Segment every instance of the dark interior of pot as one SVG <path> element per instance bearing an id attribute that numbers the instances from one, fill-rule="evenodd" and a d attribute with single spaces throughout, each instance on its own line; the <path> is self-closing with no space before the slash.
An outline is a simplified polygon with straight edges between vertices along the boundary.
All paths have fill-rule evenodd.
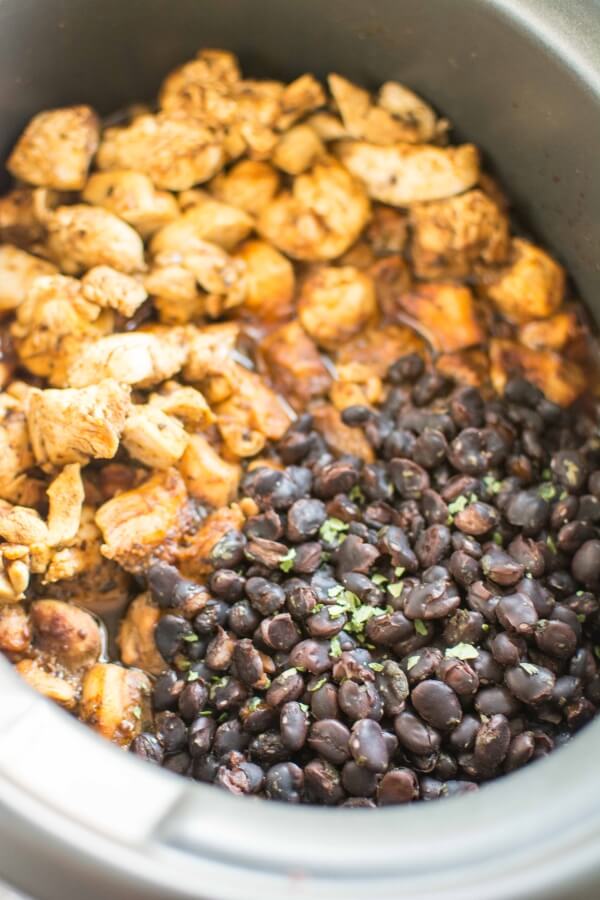
<path id="1" fill-rule="evenodd" d="M 600 183 L 595 176 L 600 115 L 599 74 L 594 72 L 594 32 L 600 35 L 600 17 L 578 2 L 571 11 L 574 40 L 561 17 L 561 2 L 506 3 L 442 0 L 416 2 L 343 0 L 291 2 L 276 0 L 225 0 L 218 4 L 193 0 L 104 0 L 102 4 L 78 0 L 0 0 L 0 159 L 5 160 L 25 122 L 40 109 L 85 102 L 107 115 L 132 101 L 153 98 L 165 73 L 195 54 L 200 47 L 222 47 L 236 51 L 248 75 L 290 79 L 308 71 L 323 79 L 332 70 L 372 89 L 390 78 L 407 84 L 453 122 L 453 140 L 472 140 L 484 153 L 486 168 L 495 174 L 512 201 L 519 221 L 563 263 L 593 316 L 600 319 L 597 295 L 600 282 Z M 293 814 L 313 815 L 306 810 L 262 810 L 254 820 L 262 842 L 247 838 L 230 799 L 204 794 L 202 810 L 190 798 L 178 799 L 178 819 L 162 831 L 169 852 L 143 874 L 137 860 L 119 861 L 128 876 L 110 883 L 111 866 L 96 880 L 90 898 L 109 890 L 117 897 L 158 896 L 281 896 L 296 854 L 276 833 L 293 827 Z M 389 819 L 373 825 L 371 840 L 379 840 L 378 872 L 348 855 L 352 830 L 338 819 L 343 851 L 335 866 L 316 848 L 307 887 L 299 887 L 299 897 L 326 896 L 330 876 L 342 882 L 348 870 L 347 897 L 371 889 L 360 877 L 384 877 L 378 897 L 397 896 L 397 886 L 406 875 L 407 896 L 474 897 L 561 897 L 568 882 L 570 896 L 595 897 L 593 856 L 583 853 L 596 822 L 581 833 L 579 870 L 564 861 L 564 848 L 536 849 L 535 870 L 554 852 L 555 860 L 538 883 L 526 865 L 514 863 L 520 882 L 508 879 L 492 894 L 489 862 L 484 885 L 477 872 L 448 878 L 454 859 L 448 845 L 431 893 L 412 860 L 385 862 L 383 849 L 391 854 Z M 489 793 L 498 811 L 495 822 L 481 797 L 465 830 L 475 853 L 487 854 L 481 830 L 501 841 L 518 794 L 530 790 L 539 812 L 529 809 L 518 837 L 523 843 L 531 838 L 548 797 L 543 776 L 524 773 L 502 801 L 502 782 Z M 588 808 L 579 818 L 575 804 L 585 802 L 575 769 L 582 774 L 598 746 L 598 722 L 574 742 L 588 742 L 588 752 L 569 747 L 573 759 L 562 785 L 570 842 L 578 821 L 587 822 Z M 201 888 L 164 880 L 168 865 L 185 867 L 181 856 L 190 850 L 203 859 L 215 887 Z M 96 861 L 91 854 L 65 887 L 56 873 L 39 892 L 39 897 L 77 897 Z M 410 809 L 402 812 L 407 844 L 426 870 L 425 844 L 432 808 L 419 809 L 411 838 Z M 311 835 L 326 843 L 329 824 L 307 818 L 297 845 L 309 855 Z M 442 828 L 452 828 L 452 814 L 443 811 L 434 832 L 443 841 Z M 455 857 L 467 869 L 474 861 L 468 847 L 460 848 Z M 271 867 L 278 872 L 274 884 L 262 884 L 257 874 Z M 69 844 L 59 832 L 53 838 L 57 859 Z M 547 784 L 559 782 L 560 760 L 553 760 Z M 27 843 L 27 829 L 16 829 L 22 849 Z M 37 886 L 24 876 L 20 886 L 33 891 Z M 214 811 L 214 821 L 205 819 L 208 802 Z M 240 877 L 252 885 L 241 892 Z M 265 835 L 275 850 L 265 850 Z M 214 855 L 222 868 L 212 869 Z M 520 855 L 513 841 L 509 852 Z"/>

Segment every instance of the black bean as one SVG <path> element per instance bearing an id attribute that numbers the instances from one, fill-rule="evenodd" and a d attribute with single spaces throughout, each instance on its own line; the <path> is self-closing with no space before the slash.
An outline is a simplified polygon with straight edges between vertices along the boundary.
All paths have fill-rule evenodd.
<path id="1" fill-rule="evenodd" d="M 578 501 L 577 514 L 578 519 L 596 524 L 600 522 L 600 499 L 592 494 L 588 494 L 580 497 Z"/>
<path id="2" fill-rule="evenodd" d="M 570 493 L 579 493 L 586 484 L 588 473 L 586 462 L 582 454 L 574 450 L 563 450 L 552 455 L 551 466 L 552 473 L 556 481 L 566 490 Z"/>
<path id="3" fill-rule="evenodd" d="M 288 512 L 286 529 L 287 537 L 293 542 L 301 542 L 315 535 L 327 517 L 327 512 L 324 503 L 318 499 L 298 499 L 290 508 Z"/>
<path id="4" fill-rule="evenodd" d="M 449 571 L 452 576 L 461 586 L 466 587 L 472 584 L 481 577 L 481 569 L 478 561 L 462 550 L 456 550 L 451 556 L 449 562 Z"/>
<path id="5" fill-rule="evenodd" d="M 291 666 L 304 669 L 314 675 L 321 675 L 332 667 L 332 661 L 330 657 L 330 642 L 308 639 L 298 643 L 291 651 L 289 660 Z"/>
<path id="6" fill-rule="evenodd" d="M 501 666 L 516 666 L 525 655 L 527 650 L 527 645 L 523 638 L 520 638 L 515 635 L 504 632 L 500 632 L 489 641 L 489 647 L 495 661 Z"/>
<path id="7" fill-rule="evenodd" d="M 167 614 L 160 619 L 155 629 L 154 636 L 155 642 L 159 652 L 166 661 L 171 661 L 174 657 L 185 645 L 186 639 L 195 638 L 194 630 L 187 620 L 179 616 Z"/>
<path id="8" fill-rule="evenodd" d="M 572 561 L 571 568 L 573 575 L 578 582 L 582 584 L 587 588 L 596 589 L 600 586 L 600 540 L 594 539 L 585 542 L 577 551 Z"/>
<path id="9" fill-rule="evenodd" d="M 566 658 L 571 656 L 575 651 L 577 644 L 577 634 L 569 625 L 561 621 L 554 621 L 544 620 L 539 622 L 534 633 L 536 644 L 544 653 L 560 658 Z"/>
<path id="10" fill-rule="evenodd" d="M 442 682 L 431 680 L 425 680 L 416 686 L 411 693 L 411 701 L 418 714 L 434 727 L 443 730 L 451 729 L 459 723 L 462 717 L 462 711 L 456 693 L 447 685 Z"/>
<path id="11" fill-rule="evenodd" d="M 268 510 L 261 514 L 249 517 L 246 521 L 243 529 L 244 533 L 249 540 L 253 540 L 257 538 L 265 539 L 273 541 L 277 541 L 283 536 L 284 528 L 281 516 L 273 510 Z"/>
<path id="12" fill-rule="evenodd" d="M 550 592 L 538 580 L 526 578 L 516 585 L 517 592 L 523 594 L 529 598 L 533 604 L 539 617 L 546 617 L 550 616 L 554 608 L 555 602 Z"/>
<path id="13" fill-rule="evenodd" d="M 411 460 L 406 458 L 393 458 L 389 463 L 390 474 L 397 490 L 401 497 L 409 499 L 418 499 L 422 494 L 424 490 L 430 487 L 430 481 L 428 473 L 422 467 Z"/>
<path id="14" fill-rule="evenodd" d="M 280 585 L 260 577 L 251 577 L 246 583 L 246 593 L 253 607 L 263 616 L 268 616 L 278 612 L 283 606 L 286 599 L 284 591 Z"/>
<path id="15" fill-rule="evenodd" d="M 337 687 L 329 682 L 320 685 L 315 689 L 311 689 L 309 693 L 311 713 L 315 719 L 335 719 L 339 713 L 339 709 L 337 697 Z"/>
<path id="16" fill-rule="evenodd" d="M 132 753 L 142 759 L 160 766 L 164 758 L 164 753 L 162 745 L 154 734 L 143 732 L 134 738 L 129 748 Z"/>
<path id="17" fill-rule="evenodd" d="M 534 410 L 544 398 L 542 391 L 531 382 L 519 376 L 514 376 L 507 382 L 504 390 L 504 394 L 507 400 L 528 406 Z"/>
<path id="18" fill-rule="evenodd" d="M 499 686 L 494 686 L 481 689 L 477 694 L 474 701 L 477 712 L 481 715 L 491 716 L 497 714 L 505 715 L 509 720 L 520 713 L 521 707 L 518 701 L 505 687 Z"/>
<path id="19" fill-rule="evenodd" d="M 341 779 L 343 788 L 352 796 L 362 798 L 372 796 L 376 791 L 378 780 L 376 774 L 362 765 L 358 765 L 354 760 L 348 760 L 342 768 Z"/>
<path id="20" fill-rule="evenodd" d="M 438 665 L 436 671 L 439 678 L 460 696 L 468 697 L 475 693 L 479 687 L 479 678 L 476 672 L 467 661 L 448 657 L 441 660 Z"/>
<path id="21" fill-rule="evenodd" d="M 314 590 L 308 585 L 298 580 L 286 584 L 284 589 L 286 600 L 286 606 L 293 618 L 301 620 L 310 614 L 317 603 L 317 596 Z"/>
<path id="22" fill-rule="evenodd" d="M 250 735 L 243 730 L 240 722 L 235 718 L 219 724 L 214 733 L 213 740 L 213 753 L 218 759 L 232 751 L 242 751 L 248 746 L 250 739 Z"/>
<path id="23" fill-rule="evenodd" d="M 349 743 L 350 733 L 347 727 L 337 720 L 333 719 L 323 719 L 316 722 L 311 726 L 308 738 L 308 743 L 313 750 L 330 762 L 339 765 L 346 761 L 350 755 Z"/>
<path id="24" fill-rule="evenodd" d="M 408 680 L 411 686 L 432 676 L 435 672 L 442 659 L 442 653 L 439 649 L 427 646 L 417 650 L 414 654 L 404 657 L 401 661 L 401 665 L 406 672 Z"/>
<path id="25" fill-rule="evenodd" d="M 242 723 L 244 731 L 254 734 L 257 734 L 273 727 L 276 723 L 277 719 L 276 712 L 259 697 L 252 697 L 245 702 L 240 708 L 237 713 L 239 719 Z"/>
<path id="26" fill-rule="evenodd" d="M 289 701 L 296 700 L 301 696 L 304 691 L 304 682 L 302 676 L 297 670 L 291 668 L 282 672 L 273 680 L 266 693 L 266 700 L 272 707 L 277 707 Z"/>
<path id="27" fill-rule="evenodd" d="M 242 639 L 236 643 L 233 653 L 233 660 L 237 676 L 246 684 L 251 686 L 260 687 L 264 686 L 265 681 L 265 677 L 263 661 L 260 653 L 255 647 L 250 639 Z"/>
<path id="28" fill-rule="evenodd" d="M 546 524 L 550 510 L 548 502 L 536 492 L 530 491 L 520 491 L 512 496 L 505 509 L 505 514 L 510 524 L 522 528 L 524 536 L 535 536 Z"/>
<path id="29" fill-rule="evenodd" d="M 406 803 L 418 799 L 419 795 L 419 782 L 414 772 L 410 769 L 401 767 L 389 770 L 383 777 L 378 786 L 377 793 L 377 798 L 379 805 L 386 805 Z"/>
<path id="30" fill-rule="evenodd" d="M 229 676 L 225 676 L 218 679 L 209 689 L 209 697 L 215 709 L 222 711 L 234 708 L 242 704 L 248 695 L 248 692 L 243 683 L 237 679 Z"/>
<path id="31" fill-rule="evenodd" d="M 233 570 L 227 569 L 218 569 L 211 574 L 209 581 L 209 586 L 212 593 L 230 603 L 237 601 L 242 597 L 245 581 L 243 577 Z"/>
<path id="32" fill-rule="evenodd" d="M 292 762 L 281 762 L 270 767 L 267 771 L 265 777 L 265 793 L 268 799 L 297 804 L 301 802 L 304 784 L 304 774 L 301 768 Z"/>
<path id="33" fill-rule="evenodd" d="M 369 641 L 377 645 L 387 646 L 391 646 L 401 640 L 410 636 L 414 633 L 414 625 L 401 611 L 397 610 L 392 612 L 374 616 L 367 621 L 365 628 L 365 633 Z"/>
<path id="34" fill-rule="evenodd" d="M 523 593 L 515 593 L 501 597 L 496 608 L 496 614 L 500 622 L 507 630 L 526 635 L 531 635 L 538 620 L 538 615 L 532 600 Z"/>
<path id="35" fill-rule="evenodd" d="M 508 546 L 508 551 L 513 559 L 522 565 L 525 571 L 530 573 L 534 578 L 538 578 L 543 575 L 545 568 L 545 559 L 544 554 L 541 549 L 539 543 L 530 538 L 527 538 L 522 535 L 518 535 Z"/>
<path id="36" fill-rule="evenodd" d="M 531 732 L 525 731 L 513 738 L 510 743 L 505 760 L 504 768 L 506 772 L 511 772 L 521 767 L 526 764 L 532 759 L 535 749 L 535 739 Z"/>
<path id="37" fill-rule="evenodd" d="M 210 562 L 214 569 L 222 568 L 234 569 L 242 562 L 246 545 L 246 538 L 241 532 L 234 529 L 230 529 L 222 536 L 212 548 L 210 552 Z"/>
<path id="38" fill-rule="evenodd" d="M 500 548 L 496 547 L 490 547 L 486 552 L 481 559 L 481 567 L 485 576 L 495 583 L 504 586 L 511 586 L 520 581 L 524 574 L 524 567 L 511 556 Z"/>
<path id="39" fill-rule="evenodd" d="M 553 529 L 557 530 L 567 523 L 571 521 L 577 517 L 578 509 L 578 498 L 572 495 L 568 495 L 554 503 L 551 514 L 550 520 L 550 524 Z"/>
<path id="40" fill-rule="evenodd" d="M 295 701 L 289 701 L 282 706 L 279 720 L 281 740 L 290 751 L 295 752 L 299 751 L 304 745 L 307 739 L 308 727 L 308 721 L 307 716 L 301 705 Z"/>
<path id="41" fill-rule="evenodd" d="M 399 384 L 406 381 L 411 382 L 415 381 L 424 373 L 424 363 L 422 357 L 416 353 L 411 353 L 400 357 L 388 368 L 386 378 L 393 384 Z"/>
<path id="42" fill-rule="evenodd" d="M 215 735 L 216 725 L 214 719 L 210 716 L 200 716 L 190 724 L 188 735 L 188 749 L 190 754 L 193 758 L 197 758 L 209 753 Z"/>
<path id="43" fill-rule="evenodd" d="M 247 637 L 253 634 L 260 622 L 260 616 L 253 608 L 248 600 L 241 600 L 233 604 L 229 611 L 228 618 L 228 625 L 232 632 L 239 637 Z"/>
<path id="44" fill-rule="evenodd" d="M 156 735 L 166 753 L 173 753 L 182 749 L 186 745 L 187 737 L 187 729 L 183 720 L 173 712 L 167 711 L 158 714 L 155 719 L 155 723 Z"/>
<path id="45" fill-rule="evenodd" d="M 383 711 L 382 700 L 376 687 L 372 684 L 359 684 L 350 680 L 346 680 L 339 686 L 337 699 L 340 708 L 348 718 L 352 721 L 367 717 L 377 719 L 381 718 Z"/>
<path id="46" fill-rule="evenodd" d="M 385 772 L 389 763 L 388 749 L 380 724 L 370 719 L 362 719 L 354 723 L 348 746 L 357 765 L 363 766 L 370 771 L 377 773 Z"/>
<path id="47" fill-rule="evenodd" d="M 489 777 L 501 764 L 505 759 L 511 740 L 511 733 L 507 718 L 501 714 L 496 714 L 481 725 L 476 735 L 473 757 L 476 768 L 483 774 Z"/>
<path id="48" fill-rule="evenodd" d="M 483 629 L 484 619 L 481 613 L 476 611 L 463 609 L 458 609 L 451 618 L 448 619 L 445 625 L 443 635 L 444 642 L 449 646 L 454 646 L 459 643 L 476 644 L 480 639 L 483 633 Z"/>
<path id="49" fill-rule="evenodd" d="M 179 695 L 178 702 L 178 710 L 180 715 L 184 721 L 189 723 L 197 717 L 204 708 L 208 699 L 208 689 L 203 681 L 198 680 L 187 684 L 183 689 Z"/>
<path id="50" fill-rule="evenodd" d="M 482 724 L 473 715 L 466 714 L 458 725 L 452 729 L 448 736 L 448 742 L 451 748 L 454 752 L 459 753 L 470 751 L 474 747 L 476 736 Z"/>
<path id="51" fill-rule="evenodd" d="M 528 663 L 520 663 L 519 666 L 506 670 L 505 681 L 510 691 L 521 701 L 528 704 L 536 704 L 551 698 L 556 679 L 554 674 L 548 669 Z"/>
<path id="52" fill-rule="evenodd" d="M 342 787 L 339 771 L 330 763 L 323 759 L 314 759 L 306 765 L 304 770 L 305 790 L 308 799 L 326 805 L 336 805 L 344 799 L 344 791 Z"/>
<path id="53" fill-rule="evenodd" d="M 410 545 L 408 538 L 403 529 L 396 526 L 390 526 L 383 529 L 378 541 L 378 547 L 382 554 L 389 555 L 393 566 L 400 566 L 409 572 L 415 572 L 418 568 L 418 561 L 416 556 Z"/>
<path id="54" fill-rule="evenodd" d="M 190 769 L 191 763 L 191 759 L 189 755 L 186 751 L 181 751 L 165 757 L 163 764 L 164 768 L 178 775 L 187 775 Z"/>
<path id="55" fill-rule="evenodd" d="M 148 586 L 152 598 L 161 608 L 178 607 L 182 606 L 188 598 L 199 592 L 202 592 L 203 588 L 192 580 L 183 577 L 175 567 L 164 562 L 158 562 L 151 565 L 147 573 Z"/>
<path id="56" fill-rule="evenodd" d="M 479 501 L 475 501 L 468 504 L 465 508 L 458 511 L 454 516 L 454 524 L 458 529 L 466 534 L 473 536 L 478 536 L 486 534 L 498 525 L 499 517 L 499 513 L 493 506 Z"/>
<path id="57" fill-rule="evenodd" d="M 212 633 L 218 626 L 222 626 L 226 623 L 229 612 L 229 607 L 223 600 L 210 598 L 207 602 L 203 609 L 198 613 L 194 619 L 194 628 L 199 634 L 208 635 Z"/>
<path id="58" fill-rule="evenodd" d="M 405 711 L 396 716 L 394 720 L 394 729 L 399 742 L 405 749 L 414 754 L 423 755 L 434 753 L 440 748 L 440 735 L 436 730 L 409 711 Z"/>
<path id="59" fill-rule="evenodd" d="M 386 660 L 382 665 L 381 671 L 377 673 L 376 682 L 378 690 L 383 702 L 385 716 L 395 716 L 404 710 L 405 701 L 409 693 L 409 687 L 407 677 L 398 663 L 393 660 Z"/>
<path id="60" fill-rule="evenodd" d="M 335 557 L 338 573 L 343 574 L 349 572 L 357 572 L 365 574 L 369 572 L 380 554 L 376 547 L 364 541 L 359 537 L 349 534 L 335 553 Z"/>
<path id="61" fill-rule="evenodd" d="M 437 564 L 448 555 L 451 545 L 451 537 L 449 528 L 445 525 L 438 524 L 429 526 L 419 537 L 416 543 L 415 548 L 418 559 L 422 566 L 426 568 Z"/>
<path id="62" fill-rule="evenodd" d="M 301 636 L 298 628 L 288 613 L 281 613 L 273 617 L 265 619 L 261 623 L 259 631 L 262 639 L 267 646 L 276 650 L 289 650 L 299 641 Z"/>
<path id="63" fill-rule="evenodd" d="M 346 459 L 337 459 L 321 467 L 315 479 L 314 486 L 314 491 L 317 497 L 328 499 L 340 493 L 349 493 L 359 480 L 359 466 L 354 460 Z"/>
<path id="64" fill-rule="evenodd" d="M 406 616 L 411 619 L 434 619 L 443 618 L 453 613 L 460 606 L 461 599 L 456 587 L 446 578 L 441 578 L 432 582 L 419 584 L 407 592 L 404 604 L 404 611 Z"/>
<path id="65" fill-rule="evenodd" d="M 484 404 L 480 393 L 475 387 L 463 387 L 454 392 L 450 400 L 450 412 L 454 421 L 459 428 L 480 427 L 484 424 Z"/>
<path id="66" fill-rule="evenodd" d="M 179 695 L 184 688 L 185 682 L 172 670 L 168 670 L 157 677 L 154 685 L 152 697 L 152 702 L 154 710 L 159 712 L 166 710 L 174 711 L 177 707 Z"/>
<path id="67" fill-rule="evenodd" d="M 413 461 L 426 469 L 433 469 L 444 459 L 448 446 L 445 435 L 440 431 L 436 429 L 425 429 L 416 440 L 412 454 Z"/>

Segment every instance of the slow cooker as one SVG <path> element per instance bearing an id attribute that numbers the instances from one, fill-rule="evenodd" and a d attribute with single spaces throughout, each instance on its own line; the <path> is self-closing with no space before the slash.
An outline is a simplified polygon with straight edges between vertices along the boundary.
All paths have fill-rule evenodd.
<path id="1" fill-rule="evenodd" d="M 148 766 L 101 740 L 22 684 L 6 662 L 0 661 L 0 874 L 5 882 L 39 900 L 169 898 L 220 900 L 300 898 L 456 898 L 484 900 L 495 898 L 597 898 L 600 894 L 600 720 L 590 725 L 566 746 L 536 764 L 471 794 L 440 803 L 367 811 L 285 806 L 236 798 Z M 593 0 L 281 0 L 36 0 L 0 0 L 0 156 L 5 157 L 26 120 L 41 108 L 87 101 L 105 113 L 154 94 L 163 74 L 203 45 L 235 49 L 250 74 L 290 78 L 310 70 L 320 77 L 332 69 L 368 86 L 390 79 L 401 80 L 432 101 L 455 124 L 458 135 L 477 142 L 514 202 L 522 222 L 565 263 L 593 314 L 600 313 L 600 180 L 596 175 L 600 122 L 600 2 Z"/>

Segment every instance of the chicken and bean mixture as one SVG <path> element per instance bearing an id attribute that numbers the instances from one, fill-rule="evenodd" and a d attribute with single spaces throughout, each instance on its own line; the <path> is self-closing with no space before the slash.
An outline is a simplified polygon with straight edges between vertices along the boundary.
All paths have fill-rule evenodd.
<path id="1" fill-rule="evenodd" d="M 289 83 L 244 78 L 232 53 L 207 49 L 165 77 L 156 106 L 133 106 L 108 126 L 86 105 L 43 111 L 28 123 L 6 163 L 15 185 L 0 200 L 0 648 L 27 682 L 109 740 L 157 765 L 231 791 L 290 802 L 369 807 L 459 794 L 549 753 L 594 716 L 600 704 L 600 448 L 593 380 L 595 341 L 558 261 L 512 227 L 505 196 L 482 168 L 477 147 L 450 143 L 450 124 L 405 86 L 388 81 L 374 94 L 333 73 L 324 86 L 308 73 Z"/>

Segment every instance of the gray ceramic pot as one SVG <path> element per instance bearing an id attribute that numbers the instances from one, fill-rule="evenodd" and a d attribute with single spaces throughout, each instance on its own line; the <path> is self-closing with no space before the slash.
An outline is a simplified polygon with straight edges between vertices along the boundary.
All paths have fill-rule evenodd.
<path id="1" fill-rule="evenodd" d="M 215 789 L 189 783 L 141 763 L 101 741 L 20 683 L 0 660 L 0 875 L 39 900 L 206 898 L 213 900 L 379 898 L 490 900 L 494 898 L 597 898 L 600 894 L 600 720 L 552 756 L 473 795 L 444 802 L 374 812 L 286 807 L 237 799 Z M 87 100 L 105 112 L 154 93 L 163 74 L 203 45 L 235 48 L 251 73 L 290 77 L 310 69 L 320 76 L 334 69 L 368 85 L 395 77 L 414 87 L 456 122 L 460 133 L 482 146 L 530 228 L 565 261 L 593 312 L 600 311 L 600 179 L 596 171 L 600 136 L 600 3 L 589 0 L 151 0 L 0 0 L 0 158 L 4 157 L 28 116 L 42 108 Z"/>

